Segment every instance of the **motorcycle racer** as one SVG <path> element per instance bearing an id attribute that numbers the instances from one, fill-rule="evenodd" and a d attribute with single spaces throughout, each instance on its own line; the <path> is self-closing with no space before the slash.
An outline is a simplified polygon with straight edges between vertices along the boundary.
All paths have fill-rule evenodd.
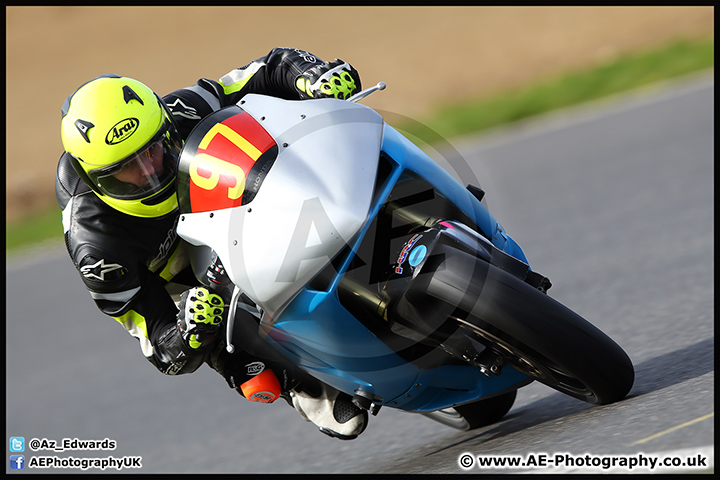
<path id="1" fill-rule="evenodd" d="M 337 59 L 330 63 L 300 49 L 276 48 L 264 56 L 230 72 L 217 81 L 201 78 L 193 85 L 160 97 L 140 81 L 113 74 L 101 75 L 80 86 L 62 105 L 61 135 L 64 151 L 60 158 L 56 178 L 56 198 L 61 206 L 66 248 L 85 285 L 99 309 L 122 325 L 139 343 L 144 356 L 164 375 L 194 373 L 204 362 L 222 374 L 230 386 L 252 401 L 273 402 L 277 396 L 250 387 L 260 379 L 268 379 L 278 386 L 275 393 L 283 396 L 305 419 L 314 423 L 323 433 L 342 439 L 356 438 L 367 426 L 367 412 L 354 405 L 348 395 L 307 377 L 272 352 L 238 350 L 230 355 L 218 330 L 227 313 L 228 298 L 222 291 L 200 283 L 191 270 L 188 253 L 190 246 L 177 236 L 178 204 L 175 182 L 179 156 L 183 143 L 195 125 L 212 112 L 236 103 L 249 92 L 296 100 L 331 97 L 345 99 L 362 89 L 358 73 L 350 64 Z M 227 282 L 220 262 L 216 261 L 208 275 L 213 285 L 221 286 Z"/>

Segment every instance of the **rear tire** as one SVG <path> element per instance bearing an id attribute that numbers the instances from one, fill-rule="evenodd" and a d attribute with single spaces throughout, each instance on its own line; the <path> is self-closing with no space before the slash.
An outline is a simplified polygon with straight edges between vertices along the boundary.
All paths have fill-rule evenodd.
<path id="1" fill-rule="evenodd" d="M 459 430 L 470 430 L 493 424 L 501 420 L 508 412 L 514 403 L 517 393 L 517 389 L 509 392 L 489 398 L 477 400 L 473 402 L 432 412 L 423 412 L 422 414 L 438 422 Z"/>

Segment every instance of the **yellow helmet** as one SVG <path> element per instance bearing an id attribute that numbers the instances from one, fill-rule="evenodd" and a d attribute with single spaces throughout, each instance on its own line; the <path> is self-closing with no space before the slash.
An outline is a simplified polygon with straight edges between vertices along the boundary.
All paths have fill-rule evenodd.
<path id="1" fill-rule="evenodd" d="M 61 135 L 63 145 L 76 172 L 106 204 L 117 210 L 130 215 L 147 218 L 165 215 L 175 210 L 178 204 L 175 183 L 178 161 L 183 142 L 174 123 L 171 113 L 160 97 L 138 80 L 107 73 L 85 83 L 67 98 L 62 108 Z"/>

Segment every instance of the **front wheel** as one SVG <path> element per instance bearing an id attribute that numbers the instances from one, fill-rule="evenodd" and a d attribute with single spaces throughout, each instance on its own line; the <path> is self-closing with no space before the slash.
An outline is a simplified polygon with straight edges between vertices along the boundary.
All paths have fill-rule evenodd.
<path id="1" fill-rule="evenodd" d="M 628 394 L 634 382 L 634 371 L 632 363 L 620 346 L 598 329 L 568 308 L 514 276 L 467 253 L 453 250 L 447 252 L 441 266 L 428 276 L 429 282 L 422 287 L 423 292 L 454 307 L 452 318 L 465 333 L 502 357 L 505 363 L 533 378 L 563 393 L 590 403 L 607 404 L 620 400 Z"/>

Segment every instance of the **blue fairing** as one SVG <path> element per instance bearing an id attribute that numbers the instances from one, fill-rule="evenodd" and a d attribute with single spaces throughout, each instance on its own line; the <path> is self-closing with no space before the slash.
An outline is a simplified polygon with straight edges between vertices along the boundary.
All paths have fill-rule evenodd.
<path id="1" fill-rule="evenodd" d="M 524 253 L 521 248 L 512 238 L 507 235 L 502 227 L 481 203 L 470 192 L 445 170 L 430 158 L 415 145 L 391 127 L 386 125 L 384 133 L 383 150 L 399 163 L 402 168 L 414 171 L 432 183 L 435 188 L 453 202 L 470 217 L 495 246 L 523 262 L 528 263 Z"/>
<path id="2" fill-rule="evenodd" d="M 351 395 L 360 388 L 381 398 L 377 403 L 412 411 L 432 411 L 467 402 L 527 383 L 528 377 L 511 368 L 505 368 L 501 375 L 488 377 L 471 365 L 451 364 L 425 368 L 400 356 L 346 309 L 339 299 L 337 289 L 338 283 L 348 268 L 352 255 L 347 255 L 347 259 L 339 264 L 337 274 L 322 291 L 305 288 L 296 296 L 269 330 L 267 340 L 297 364 L 317 378 Z M 353 241 L 352 251 L 357 252 L 374 218 L 403 172 L 408 169 L 430 182 L 439 193 L 448 199 L 473 221 L 486 237 L 498 248 L 526 263 L 526 258 L 519 245 L 507 235 L 483 205 L 462 185 L 418 148 L 389 126 L 385 126 L 382 151 L 394 162 L 393 169 L 382 185 L 363 229 Z"/>

